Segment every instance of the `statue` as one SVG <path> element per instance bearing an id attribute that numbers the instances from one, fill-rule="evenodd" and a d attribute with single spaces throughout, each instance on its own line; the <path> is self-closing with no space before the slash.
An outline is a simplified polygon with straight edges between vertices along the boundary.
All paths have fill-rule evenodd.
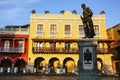
<path id="1" fill-rule="evenodd" d="M 81 16 L 81 17 L 83 24 L 85 35 L 84 39 L 85 38 L 93 38 L 95 35 L 94 29 L 93 26 L 94 28 L 92 18 L 93 13 L 89 7 L 85 7 L 87 6 L 84 4 L 81 5 L 81 6 L 83 9 L 83 16 Z"/>

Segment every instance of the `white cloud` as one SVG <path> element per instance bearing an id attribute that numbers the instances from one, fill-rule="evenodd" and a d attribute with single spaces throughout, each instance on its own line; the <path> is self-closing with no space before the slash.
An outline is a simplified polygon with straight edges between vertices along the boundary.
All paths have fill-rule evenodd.
<path id="1" fill-rule="evenodd" d="M 7 5 L 11 4 L 15 5 L 13 4 L 22 4 L 26 3 L 30 4 L 35 3 L 41 0 L 23 0 L 25 1 L 21 0 L 0 0 L 0 5 L 5 5 L 9 4 Z"/>
<path id="2" fill-rule="evenodd" d="M 38 2 L 40 0 L 23 0 L 25 1 L 21 0 L 0 0 L 0 7 L 26 7 L 30 6 L 30 5 Z"/>
<path id="3" fill-rule="evenodd" d="M 14 18 L 18 16 L 18 14 L 19 16 L 22 10 L 22 8 L 13 8 L 11 9 L 7 9 L 3 10 L 0 14 L 4 19 L 7 18 L 7 19 L 12 18 Z"/>
<path id="4" fill-rule="evenodd" d="M 0 21 L 0 26 L 12 24 L 19 24 L 17 25 L 22 24 L 24 24 L 27 19 L 27 22 L 29 18 L 30 8 L 32 8 L 31 5 L 33 5 L 41 1 L 44 1 L 42 0 L 0 0 L 0 16 L 1 14 Z"/>

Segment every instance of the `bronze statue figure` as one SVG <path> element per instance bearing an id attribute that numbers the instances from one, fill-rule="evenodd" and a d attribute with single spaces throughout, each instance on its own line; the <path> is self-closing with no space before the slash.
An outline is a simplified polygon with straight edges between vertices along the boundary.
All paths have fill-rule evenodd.
<path id="1" fill-rule="evenodd" d="M 93 26 L 94 28 L 92 18 L 93 13 L 89 7 L 85 7 L 87 6 L 84 4 L 81 5 L 81 6 L 83 10 L 83 16 L 81 16 L 81 17 L 83 24 L 85 35 L 84 39 L 85 38 L 93 38 L 95 35 L 94 29 Z"/>

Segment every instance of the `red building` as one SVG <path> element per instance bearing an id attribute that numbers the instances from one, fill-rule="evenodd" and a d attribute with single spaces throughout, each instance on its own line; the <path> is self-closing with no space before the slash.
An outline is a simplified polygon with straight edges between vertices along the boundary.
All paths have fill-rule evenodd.
<path id="1" fill-rule="evenodd" d="M 3 28 L 0 28 L 0 72 L 3 73 L 8 72 L 6 73 L 14 72 L 12 73 L 22 72 L 25 68 L 28 62 L 28 49 L 25 48 L 28 48 L 28 44 L 29 32 L 29 24 L 26 25 L 20 26 L 7 26 Z"/>

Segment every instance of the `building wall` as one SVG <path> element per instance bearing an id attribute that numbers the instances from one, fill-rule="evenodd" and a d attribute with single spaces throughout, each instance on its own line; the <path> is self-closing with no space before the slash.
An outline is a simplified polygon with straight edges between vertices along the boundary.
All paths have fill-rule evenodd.
<path id="1" fill-rule="evenodd" d="M 119 72 L 120 62 L 120 23 L 116 25 L 108 29 L 107 28 L 107 32 L 108 38 L 113 39 L 116 41 L 114 42 L 110 45 L 112 51 L 113 49 L 114 53 L 114 54 L 112 58 L 113 62 L 112 60 L 113 69 L 114 73 L 118 74 L 120 71 Z"/>
<path id="2" fill-rule="evenodd" d="M 65 40 L 72 40 L 72 39 L 76 40 L 83 39 L 81 38 L 85 36 L 79 35 L 79 27 L 77 26 L 82 25 L 83 25 L 79 14 L 76 15 L 72 14 L 68 11 L 67 11 L 63 14 L 31 14 L 30 19 L 30 25 L 29 42 L 29 56 L 28 54 L 29 60 L 29 65 L 34 66 L 34 64 L 35 60 L 39 57 L 41 57 L 45 59 L 46 64 L 48 64 L 50 59 L 54 57 L 56 57 L 60 60 L 60 64 L 64 65 L 63 64 L 64 60 L 69 57 L 72 58 L 75 64 L 76 67 L 78 64 L 78 58 L 79 60 L 78 54 L 68 54 L 64 53 L 60 54 L 54 53 L 53 54 L 49 53 L 39 53 L 37 54 L 33 53 L 32 49 L 34 40 L 32 39 L 38 39 L 37 41 L 44 39 L 47 40 L 47 39 L 56 40 L 60 39 Z M 98 25 L 99 27 L 99 35 L 95 36 L 95 39 L 107 39 L 106 30 L 106 20 L 105 15 L 101 15 L 97 14 L 99 15 L 94 15 L 93 17 L 93 21 L 94 25 Z M 57 36 L 55 37 L 51 37 L 50 34 L 50 25 L 52 24 L 56 24 L 57 26 Z M 43 24 L 44 28 L 43 31 L 44 29 L 44 36 L 37 36 L 36 31 L 37 33 L 37 24 Z M 70 25 L 71 27 L 71 36 L 67 37 L 65 37 L 64 30 L 64 26 L 66 25 Z M 59 42 L 60 41 L 56 42 L 56 47 L 64 47 L 65 45 L 65 41 Z M 77 43 L 75 42 L 71 42 L 72 48 L 78 48 Z M 49 46 L 50 41 L 49 41 L 45 42 L 44 48 L 45 47 L 49 47 L 50 45 Z M 104 54 L 100 55 L 98 53 L 98 57 L 100 57 L 104 62 Z M 108 57 L 110 61 L 111 58 L 110 57 L 112 56 L 111 54 L 107 54 L 106 57 L 108 60 Z M 110 71 L 112 68 L 111 62 L 107 63 L 107 62 L 104 63 L 110 66 Z"/>
<path id="3" fill-rule="evenodd" d="M 8 27 L 0 28 L 0 73 L 6 72 L 11 73 L 12 73 L 16 70 L 14 69 L 17 68 L 17 71 L 14 73 L 18 72 L 22 72 L 23 68 L 25 68 L 26 64 L 27 66 L 28 60 L 28 37 L 29 39 L 28 30 L 28 26 L 26 27 L 25 25 L 24 27 L 22 26 L 23 27 L 19 26 L 9 26 L 9 29 L 6 28 Z M 5 42 L 5 41 L 9 42 L 6 44 L 7 47 L 5 47 Z M 17 27 L 17 31 L 16 32 L 16 27 Z"/>
<path id="4" fill-rule="evenodd" d="M 114 26 L 108 29 L 107 28 L 107 32 L 108 38 L 115 39 L 116 41 L 120 39 L 120 24 L 118 24 Z"/>
<path id="5" fill-rule="evenodd" d="M 4 52 L 0 52 L 0 56 L 1 58 L 7 56 L 11 57 L 14 61 L 15 58 L 21 57 L 25 58 L 26 64 L 27 62 L 28 52 L 27 48 L 28 46 L 28 41 L 27 38 L 24 42 L 24 53 L 20 52 L 22 53 L 17 52 L 17 49 L 15 53 L 15 50 L 13 53 L 12 51 L 6 52 L 2 51 Z M 18 39 L 14 41 L 14 42 L 13 44 L 13 39 L 9 40 L 8 38 L 7 41 L 10 41 L 9 49 L 13 50 L 12 49 L 12 48 L 16 49 L 14 48 L 19 48 L 19 46 L 18 45 L 21 40 Z M 3 39 L 5 40 L 1 39 L 0 42 L 2 42 L 0 48 L 4 48 L 4 42 L 7 40 Z M 22 35 L 21 34 L 21 36 L 22 36 Z M 16 38 L 17 38 L 17 37 L 16 36 Z M 13 48 L 13 46 L 14 46 L 14 47 Z"/>

